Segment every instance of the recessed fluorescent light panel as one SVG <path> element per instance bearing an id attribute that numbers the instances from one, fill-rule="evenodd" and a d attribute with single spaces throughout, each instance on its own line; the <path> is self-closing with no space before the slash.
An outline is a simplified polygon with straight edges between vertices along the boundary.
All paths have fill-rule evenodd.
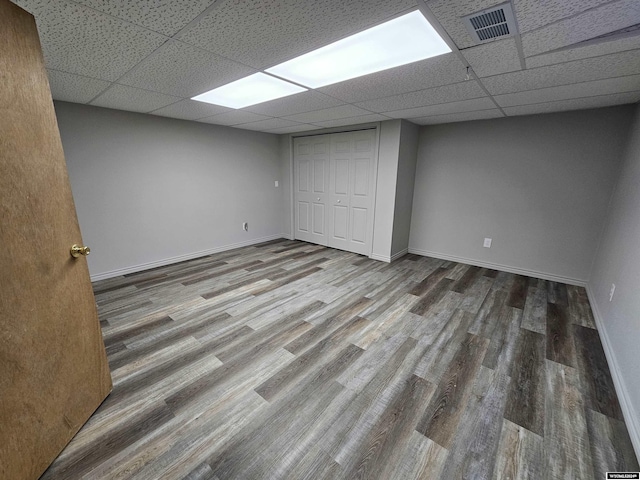
<path id="1" fill-rule="evenodd" d="M 418 10 L 397 18 L 280 64 L 266 70 L 267 72 L 311 88 L 317 88 L 376 72 L 451 52 L 452 51 L 422 14 Z"/>
<path id="2" fill-rule="evenodd" d="M 192 98 L 194 100 L 237 109 L 306 91 L 307 89 L 262 73 L 256 73 L 199 95 Z"/>

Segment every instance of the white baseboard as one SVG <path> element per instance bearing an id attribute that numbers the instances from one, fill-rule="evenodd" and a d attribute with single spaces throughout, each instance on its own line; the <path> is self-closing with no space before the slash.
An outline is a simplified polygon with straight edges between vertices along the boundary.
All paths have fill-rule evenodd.
<path id="1" fill-rule="evenodd" d="M 398 252 L 390 257 L 391 262 L 392 262 L 402 257 L 407 254 L 408 254 L 408 248 L 406 248 Z"/>
<path id="2" fill-rule="evenodd" d="M 285 238 L 289 235 L 281 234 L 276 234 L 241 242 L 222 246 L 197 252 L 191 253 L 147 263 L 118 269 L 93 275 L 90 277 L 92 282 L 143 271 L 154 268 L 168 265 L 209 255 L 225 251 L 257 244 L 281 238 Z"/>
<path id="3" fill-rule="evenodd" d="M 382 261 L 388 263 L 392 262 L 391 261 L 391 257 L 390 256 L 386 256 L 373 253 L 368 257 L 375 260 Z"/>
<path id="4" fill-rule="evenodd" d="M 373 253 L 368 257 L 375 260 L 382 261 L 388 263 L 390 263 L 407 254 L 408 253 L 408 249 L 403 249 L 403 250 L 391 256 L 386 256 Z"/>
<path id="5" fill-rule="evenodd" d="M 444 260 L 467 264 L 517 274 L 573 285 L 585 287 L 587 281 L 578 279 L 551 274 L 494 263 L 479 261 L 477 260 L 429 251 L 409 247 L 408 252 L 414 254 L 436 258 Z"/>
<path id="6" fill-rule="evenodd" d="M 625 383 L 621 375 L 619 365 L 616 358 L 615 351 L 610 342 L 604 321 L 601 315 L 593 293 L 589 284 L 587 284 L 586 289 L 588 297 L 609 367 L 615 388 L 625 421 L 629 435 L 635 451 L 637 458 L 640 458 L 640 420 L 633 406 Z"/>

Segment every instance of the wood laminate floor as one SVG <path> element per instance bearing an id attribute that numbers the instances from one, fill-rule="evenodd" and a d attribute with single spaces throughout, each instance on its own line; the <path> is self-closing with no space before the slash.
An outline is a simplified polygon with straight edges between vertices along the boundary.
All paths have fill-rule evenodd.
<path id="1" fill-rule="evenodd" d="M 585 292 L 582 288 L 409 254 L 390 265 L 360 256 L 296 241 L 279 240 L 96 283 L 94 287 L 114 382 L 114 391 L 43 476 L 47 479 L 349 479 L 604 479 L 606 471 L 639 471 Z"/>

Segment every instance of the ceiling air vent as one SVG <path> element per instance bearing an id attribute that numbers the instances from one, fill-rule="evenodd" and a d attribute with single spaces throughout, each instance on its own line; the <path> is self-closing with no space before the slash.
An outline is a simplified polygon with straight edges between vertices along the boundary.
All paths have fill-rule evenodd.
<path id="1" fill-rule="evenodd" d="M 472 38 L 479 43 L 483 43 L 511 35 L 517 33 L 516 23 L 514 17 L 512 7 L 510 3 L 506 3 L 467 16 L 462 18 Z"/>

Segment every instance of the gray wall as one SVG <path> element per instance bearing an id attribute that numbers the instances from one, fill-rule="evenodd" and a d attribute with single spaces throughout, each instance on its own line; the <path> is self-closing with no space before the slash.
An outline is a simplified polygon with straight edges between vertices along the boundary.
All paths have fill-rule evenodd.
<path id="1" fill-rule="evenodd" d="M 279 135 L 279 151 L 281 166 L 281 178 L 280 187 L 282 188 L 281 197 L 281 207 L 283 212 L 282 225 L 281 230 L 285 238 L 294 239 L 293 187 L 292 182 L 293 169 L 292 148 L 292 144 L 293 140 L 291 135 Z"/>
<path id="2" fill-rule="evenodd" d="M 640 377 L 638 373 L 640 336 L 640 105 L 635 109 L 635 118 L 617 186 L 608 213 L 608 222 L 598 252 L 587 288 L 603 343 L 607 348 L 608 358 L 621 402 L 626 409 L 625 418 L 637 452 L 640 457 Z M 609 302 L 609 294 L 612 282 L 616 285 L 613 300 Z"/>
<path id="3" fill-rule="evenodd" d="M 279 138 L 275 135 L 61 102 L 55 104 L 72 187 L 84 240 L 92 249 L 88 264 L 93 278 L 103 278 L 280 236 L 284 225 L 283 189 L 274 187 L 275 179 L 282 183 Z M 249 232 L 244 232 L 240 226 L 249 221 Z"/>
<path id="4" fill-rule="evenodd" d="M 603 227 L 608 203 L 615 183 L 632 113 L 632 106 L 451 124 L 424 127 L 421 132 L 417 166 L 409 251 L 518 272 L 583 285 L 588 278 Z M 482 248 L 484 236 L 493 238 L 491 249 Z"/>
<path id="5" fill-rule="evenodd" d="M 379 260 L 388 261 L 391 254 L 394 217 L 394 208 L 396 193 L 396 186 L 398 170 L 398 158 L 400 147 L 401 119 L 381 122 L 380 127 L 378 162 L 375 205 L 375 214 L 372 253 L 371 257 Z"/>
<path id="6" fill-rule="evenodd" d="M 420 127 L 403 119 L 401 126 L 396 187 L 391 253 L 391 257 L 404 253 L 408 250 L 413 200 L 418 143 Z"/>

